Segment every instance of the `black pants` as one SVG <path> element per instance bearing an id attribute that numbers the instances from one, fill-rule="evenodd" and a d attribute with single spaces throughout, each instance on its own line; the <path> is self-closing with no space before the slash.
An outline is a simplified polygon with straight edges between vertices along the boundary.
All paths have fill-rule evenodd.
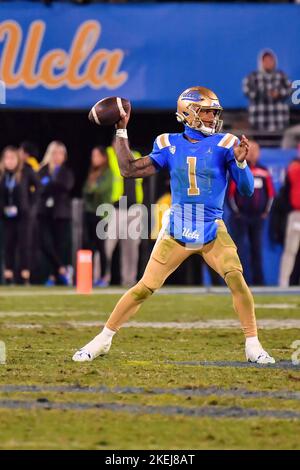
<path id="1" fill-rule="evenodd" d="M 3 219 L 4 239 L 4 255 L 5 269 L 13 271 L 16 276 L 20 271 L 29 269 L 30 236 L 29 223 L 29 216 L 23 216 L 21 217 Z"/>
<path id="2" fill-rule="evenodd" d="M 106 267 L 107 263 L 106 261 L 105 246 L 105 240 L 99 239 L 96 233 L 96 227 L 100 220 L 99 216 L 97 216 L 91 212 L 84 212 L 83 231 L 83 248 L 91 250 L 93 252 L 93 256 L 96 251 L 99 251 L 100 255 L 101 275 L 102 277 L 106 271 Z"/>
<path id="3" fill-rule="evenodd" d="M 41 216 L 39 219 L 39 233 L 41 250 L 48 260 L 50 264 L 50 274 L 58 275 L 58 269 L 69 264 L 70 264 L 69 254 L 70 242 L 69 238 L 70 223 L 69 219 L 55 219 L 51 217 L 45 217 Z"/>
<path id="4" fill-rule="evenodd" d="M 264 285 L 264 278 L 262 266 L 262 237 L 264 224 L 264 220 L 259 216 L 255 217 L 251 216 L 247 217 L 242 215 L 239 218 L 232 214 L 230 224 L 232 237 L 237 246 L 239 255 L 244 269 L 244 273 L 247 283 L 254 285 Z M 250 273 L 247 268 L 250 267 Z"/>

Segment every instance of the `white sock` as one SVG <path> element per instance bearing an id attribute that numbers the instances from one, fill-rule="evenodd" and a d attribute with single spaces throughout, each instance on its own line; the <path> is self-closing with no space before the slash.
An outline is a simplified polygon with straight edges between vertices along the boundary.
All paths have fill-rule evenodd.
<path id="1" fill-rule="evenodd" d="M 107 339 L 111 339 L 114 335 L 116 332 L 110 329 L 105 326 L 100 334 L 102 338 Z"/>
<path id="2" fill-rule="evenodd" d="M 246 338 L 246 348 L 247 346 L 252 347 L 259 347 L 261 346 L 257 336 L 253 336 L 255 337 L 250 337 Z"/>
<path id="3" fill-rule="evenodd" d="M 115 331 L 108 329 L 110 328 L 104 327 L 102 331 L 87 344 L 83 347 L 93 354 L 96 353 L 101 345 L 106 344 L 106 343 L 111 341 L 113 336 L 115 333 Z"/>

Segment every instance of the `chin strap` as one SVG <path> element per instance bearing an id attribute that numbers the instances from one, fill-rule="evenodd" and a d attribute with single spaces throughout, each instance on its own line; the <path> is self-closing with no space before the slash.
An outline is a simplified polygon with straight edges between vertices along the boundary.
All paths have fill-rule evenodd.
<path id="1" fill-rule="evenodd" d="M 191 138 L 197 140 L 202 140 L 205 136 L 202 132 L 195 129 L 193 129 L 187 125 L 184 125 L 185 130 L 184 131 L 185 135 L 186 135 Z"/>
<path id="2" fill-rule="evenodd" d="M 215 132 L 215 130 L 210 128 L 203 125 L 201 129 L 203 130 L 201 131 L 204 135 L 209 136 L 214 134 Z"/>

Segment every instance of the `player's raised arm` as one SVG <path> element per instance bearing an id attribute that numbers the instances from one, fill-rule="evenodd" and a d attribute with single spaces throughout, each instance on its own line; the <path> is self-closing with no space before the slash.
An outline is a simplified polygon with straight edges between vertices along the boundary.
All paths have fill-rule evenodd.
<path id="1" fill-rule="evenodd" d="M 236 140 L 233 149 L 234 156 L 236 160 L 240 163 L 243 163 L 246 159 L 249 149 L 249 141 L 245 135 L 242 135 L 242 138 L 239 144 L 238 143 Z"/>
<path id="2" fill-rule="evenodd" d="M 135 159 L 130 149 L 128 142 L 127 129 L 126 129 L 130 116 L 130 109 L 125 116 L 116 124 L 117 131 L 116 132 L 116 152 L 120 169 L 121 175 L 126 178 L 132 178 L 145 177 L 150 176 L 156 173 L 156 168 L 153 163 L 152 159 L 148 156 L 143 157 Z"/>
<path id="3" fill-rule="evenodd" d="M 247 164 L 246 158 L 248 153 L 249 147 L 249 140 L 243 135 L 240 142 L 236 139 L 232 147 L 228 151 L 228 168 L 231 178 L 233 179 L 237 186 L 238 191 L 241 195 L 250 197 L 253 193 L 254 189 L 254 181 L 253 176 Z"/>

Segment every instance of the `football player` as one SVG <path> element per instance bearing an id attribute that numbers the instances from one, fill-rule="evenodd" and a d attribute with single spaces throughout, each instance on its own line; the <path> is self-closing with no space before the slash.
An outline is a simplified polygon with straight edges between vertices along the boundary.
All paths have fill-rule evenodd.
<path id="1" fill-rule="evenodd" d="M 201 255 L 208 265 L 223 277 L 232 294 L 234 308 L 239 317 L 245 337 L 245 353 L 248 361 L 260 364 L 274 363 L 275 361 L 263 348 L 258 339 L 253 297 L 243 277 L 243 271 L 234 242 L 229 235 L 222 219 L 224 199 L 227 187 L 228 173 L 235 182 L 240 193 L 250 197 L 254 189 L 253 176 L 247 165 L 246 158 L 250 142 L 244 135 L 240 141 L 233 135 L 220 133 L 222 126 L 221 114 L 222 110 L 218 97 L 209 89 L 202 87 L 193 87 L 184 91 L 178 98 L 176 118 L 184 125 L 184 132 L 175 134 L 163 134 L 157 137 L 150 155 L 135 160 L 129 148 L 126 128 L 131 112 L 118 122 L 116 134 L 116 148 L 120 170 L 123 176 L 128 178 L 147 177 L 164 168 L 169 170 L 171 183 L 172 207 L 153 250 L 143 276 L 136 285 L 126 292 L 117 303 L 104 328 L 94 339 L 74 354 L 73 360 L 80 362 L 89 361 L 108 352 L 111 346 L 113 336 L 125 322 L 137 312 L 145 300 L 161 287 L 168 276 L 189 256 L 194 253 Z"/>

